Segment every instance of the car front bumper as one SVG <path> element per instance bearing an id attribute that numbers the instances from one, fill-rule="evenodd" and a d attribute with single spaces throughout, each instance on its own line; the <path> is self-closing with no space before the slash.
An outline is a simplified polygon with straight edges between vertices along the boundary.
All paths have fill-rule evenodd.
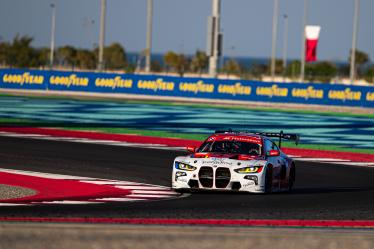
<path id="1" fill-rule="evenodd" d="M 186 171 L 175 169 L 173 170 L 172 183 L 172 188 L 176 190 L 205 190 L 228 191 L 235 191 L 257 193 L 265 193 L 265 182 L 263 173 L 240 174 L 228 168 L 219 167 L 217 168 L 212 168 L 204 170 L 203 167 L 193 171 Z"/>

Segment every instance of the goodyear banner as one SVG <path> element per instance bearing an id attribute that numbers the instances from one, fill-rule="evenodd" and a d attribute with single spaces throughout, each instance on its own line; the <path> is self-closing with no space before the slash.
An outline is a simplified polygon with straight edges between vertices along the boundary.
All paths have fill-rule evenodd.
<path id="1" fill-rule="evenodd" d="M 189 97 L 211 99 L 219 99 L 249 101 L 313 104 L 369 107 L 374 108 L 374 86 L 349 86 L 345 85 L 316 83 L 307 84 L 301 83 L 269 83 L 257 81 L 233 80 L 225 80 L 201 78 L 185 78 L 165 76 L 149 75 L 118 74 L 106 73 L 50 71 L 11 69 L 0 69 L 0 88 L 14 89 L 47 90 L 111 93 L 120 93 L 162 96 Z"/>

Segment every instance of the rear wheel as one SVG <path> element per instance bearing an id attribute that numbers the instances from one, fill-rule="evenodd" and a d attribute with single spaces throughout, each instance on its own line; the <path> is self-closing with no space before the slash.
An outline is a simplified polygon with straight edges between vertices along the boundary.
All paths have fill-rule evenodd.
<path id="1" fill-rule="evenodd" d="M 272 177 L 272 169 L 271 167 L 267 167 L 265 175 L 265 193 L 271 193 L 272 191 L 273 180 Z"/>

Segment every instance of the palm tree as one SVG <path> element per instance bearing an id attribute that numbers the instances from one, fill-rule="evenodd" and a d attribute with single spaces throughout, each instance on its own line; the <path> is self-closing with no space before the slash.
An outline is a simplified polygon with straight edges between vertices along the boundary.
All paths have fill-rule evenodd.
<path id="1" fill-rule="evenodd" d="M 174 71 L 178 73 L 182 78 L 184 74 L 189 67 L 190 62 L 189 61 L 187 57 L 183 54 L 178 54 L 172 51 L 168 51 L 164 56 L 164 62 L 167 67 L 170 68 L 174 69 Z"/>
<path id="2" fill-rule="evenodd" d="M 57 50 L 57 58 L 60 64 L 64 65 L 65 66 L 69 66 L 73 67 L 77 62 L 76 59 L 77 51 L 74 47 L 70 46 L 62 46 L 64 47 L 59 47 Z"/>
<path id="3" fill-rule="evenodd" d="M 239 64 L 236 60 L 232 59 L 230 59 L 226 61 L 222 69 L 222 71 L 226 73 L 227 75 L 227 76 L 231 74 L 238 75 L 240 74 L 241 68 Z"/>
<path id="4" fill-rule="evenodd" d="M 14 38 L 13 42 L 10 47 L 8 52 L 8 56 L 7 63 L 14 66 L 19 67 L 27 67 L 38 66 L 37 53 L 36 51 L 31 45 L 33 38 L 26 36 L 19 37 L 18 35 Z"/>
<path id="5" fill-rule="evenodd" d="M 359 50 L 355 50 L 355 67 L 354 69 L 356 73 L 356 75 L 360 75 L 361 74 L 361 70 L 360 70 L 363 65 L 370 61 L 369 56 L 368 54 L 364 52 Z M 351 49 L 349 57 L 349 61 L 351 61 Z"/>
<path id="6" fill-rule="evenodd" d="M 191 68 L 193 72 L 198 72 L 200 76 L 204 70 L 208 67 L 209 62 L 209 58 L 206 54 L 205 52 L 197 50 L 196 53 L 191 62 Z"/>
<path id="7" fill-rule="evenodd" d="M 125 50 L 121 44 L 117 43 L 112 43 L 112 44 L 104 48 L 104 60 L 106 64 L 106 68 L 109 69 L 124 69 L 127 65 L 127 59 L 126 55 Z"/>

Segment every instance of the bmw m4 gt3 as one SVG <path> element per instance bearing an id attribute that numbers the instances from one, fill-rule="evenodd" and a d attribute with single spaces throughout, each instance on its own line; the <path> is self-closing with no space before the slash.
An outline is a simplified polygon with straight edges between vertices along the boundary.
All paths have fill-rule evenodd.
<path id="1" fill-rule="evenodd" d="M 199 148 L 191 147 L 186 148 L 192 154 L 185 156 L 180 156 L 174 159 L 172 178 L 172 188 L 177 191 L 181 192 L 195 190 L 211 190 L 242 191 L 256 193 L 267 193 L 285 191 L 290 191 L 295 183 L 295 178 L 296 166 L 294 161 L 281 151 L 281 143 L 282 139 L 294 140 L 297 144 L 299 140 L 299 136 L 295 134 L 273 133 L 256 133 L 235 131 L 229 130 L 217 131 L 206 139 Z M 269 138 L 279 138 L 278 145 Z"/>

